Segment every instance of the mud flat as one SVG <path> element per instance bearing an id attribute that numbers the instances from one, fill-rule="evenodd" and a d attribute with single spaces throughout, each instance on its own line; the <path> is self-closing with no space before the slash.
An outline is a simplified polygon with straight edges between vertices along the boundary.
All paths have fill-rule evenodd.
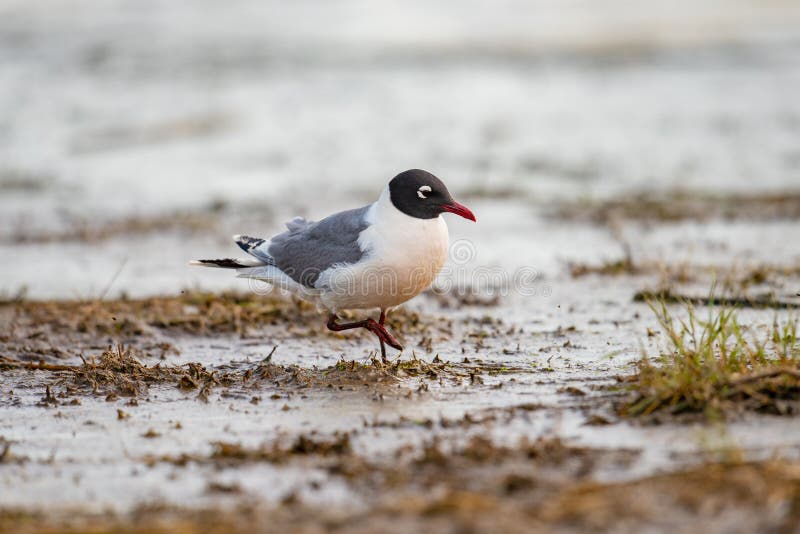
<path id="1" fill-rule="evenodd" d="M 800 8 L 796 2 L 673 2 L 666 11 L 642 1 L 462 3 L 456 18 L 448 1 L 405 2 L 390 11 L 355 0 L 301 2 L 233 0 L 223 3 L 86 0 L 62 3 L 28 1 L 0 6 L 0 532 L 499 531 L 698 531 L 797 531 L 800 519 L 797 320 L 800 286 L 799 232 Z M 448 220 L 453 248 L 436 288 L 392 313 L 389 324 L 407 348 L 387 365 L 375 361 L 375 340 L 358 332 L 332 334 L 316 309 L 220 272 L 186 268 L 187 259 L 235 253 L 230 234 L 273 235 L 293 216 L 317 217 L 373 201 L 391 175 L 412 166 L 433 170 L 477 215 L 479 224 Z"/>
<path id="2" fill-rule="evenodd" d="M 389 364 L 379 363 L 370 336 L 327 333 L 317 312 L 304 303 L 270 294 L 184 292 L 177 296 L 111 300 L 5 301 L 0 308 L 4 334 L 0 359 L 0 478 L 5 489 L 0 529 L 10 532 L 101 532 L 302 530 L 395 531 L 476 528 L 480 530 L 585 529 L 683 528 L 701 519 L 716 528 L 793 529 L 800 520 L 800 434 L 794 421 L 799 388 L 800 358 L 791 308 L 717 308 L 654 293 L 648 304 L 632 298 L 645 279 L 614 273 L 629 280 L 631 290 L 622 306 L 632 314 L 627 321 L 573 309 L 570 323 L 551 327 L 546 319 L 507 320 L 516 307 L 501 300 L 427 294 L 419 310 L 397 309 L 390 323 L 410 349 Z M 762 354 L 761 367 L 709 368 L 721 343 L 730 352 Z M 700 335 L 700 309 L 724 318 L 718 338 Z M 603 275 L 582 274 L 563 283 L 599 294 Z M 696 379 L 683 375 L 705 347 Z M 742 330 L 741 338 L 724 345 L 729 333 Z M 690 330 L 706 344 L 690 345 Z"/>
<path id="3" fill-rule="evenodd" d="M 144 279 L 109 279 L 95 298 L 29 298 L 23 290 L 6 294 L 0 306 L 0 530 L 11 532 L 180 532 L 321 531 L 562 530 L 608 529 L 622 531 L 687 529 L 702 522 L 709 530 L 795 530 L 800 520 L 800 349 L 797 338 L 800 251 L 787 236 L 796 229 L 795 193 L 718 197 L 664 195 L 662 210 L 636 211 L 639 195 L 543 208 L 522 199 L 472 198 L 486 220 L 468 242 L 457 239 L 448 268 L 435 288 L 390 314 L 390 325 L 407 348 L 385 365 L 376 358 L 375 339 L 360 332 L 330 333 L 315 308 L 282 294 L 225 278 L 220 288 L 140 296 L 152 275 L 175 288 L 185 282 L 185 268 L 162 271 L 143 262 L 134 268 Z M 129 235 L 119 225 L 82 243 L 51 244 L 102 256 L 160 225 L 139 222 Z M 225 229 L 214 223 L 209 242 L 173 227 L 144 247 L 175 243 L 166 260 L 174 266 L 203 244 L 223 243 Z M 535 229 L 536 247 L 518 246 Z M 509 215 L 518 222 L 512 230 L 503 225 Z"/>

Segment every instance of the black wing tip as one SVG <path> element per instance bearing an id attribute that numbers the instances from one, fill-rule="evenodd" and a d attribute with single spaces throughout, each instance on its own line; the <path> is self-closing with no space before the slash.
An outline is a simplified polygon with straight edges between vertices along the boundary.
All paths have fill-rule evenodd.
<path id="1" fill-rule="evenodd" d="M 221 259 L 208 259 L 194 260 L 189 264 L 195 265 L 208 266 L 224 268 L 243 268 L 249 266 L 240 262 L 235 259 L 229 258 L 225 258 Z"/>

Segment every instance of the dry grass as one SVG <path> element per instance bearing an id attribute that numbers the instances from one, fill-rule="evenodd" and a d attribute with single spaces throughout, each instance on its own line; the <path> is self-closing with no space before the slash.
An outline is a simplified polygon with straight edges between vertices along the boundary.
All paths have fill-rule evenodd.
<path id="1" fill-rule="evenodd" d="M 673 414 L 701 412 L 711 416 L 718 416 L 736 408 L 779 414 L 795 413 L 800 395 L 800 347 L 797 336 L 797 320 L 793 318 L 780 322 L 777 318 L 766 332 L 758 332 L 757 328 L 740 325 L 735 308 L 709 306 L 707 319 L 701 319 L 691 302 L 684 302 L 687 318 L 674 319 L 664 299 L 650 304 L 668 344 L 667 350 L 653 359 L 645 353 L 638 365 L 638 372 L 627 385 L 634 393 L 633 399 L 620 408 L 623 414 L 629 416 L 647 415 L 661 410 Z"/>
<path id="2" fill-rule="evenodd" d="M 590 275 L 607 276 L 638 275 L 652 272 L 654 271 L 646 267 L 635 264 L 630 257 L 624 257 L 616 260 L 609 260 L 599 264 L 593 264 L 570 262 L 568 266 L 570 274 L 573 278 L 579 278 Z"/>
<path id="3" fill-rule="evenodd" d="M 17 321 L 58 332 L 73 332 L 90 334 L 94 336 L 111 335 L 138 336 L 157 330 L 196 335 L 227 333 L 244 334 L 248 328 L 257 328 L 283 319 L 289 322 L 318 316 L 313 307 L 298 300 L 283 299 L 276 296 L 261 296 L 254 293 L 225 292 L 220 294 L 201 292 L 184 292 L 179 295 L 138 299 L 43 301 L 31 301 L 5 302 L 4 306 L 12 308 Z"/>
<path id="4" fill-rule="evenodd" d="M 218 213 L 207 211 L 203 212 L 178 212 L 159 215 L 146 216 L 134 215 L 123 218 L 101 222 L 95 220 L 76 218 L 65 224 L 63 229 L 58 231 L 31 231 L 25 228 L 17 229 L 10 233 L 6 239 L 13 244 L 50 243 L 74 242 L 95 243 L 122 237 L 142 236 L 168 232 L 179 232 L 183 234 L 197 234 L 214 230 L 218 224 Z"/>
<path id="5" fill-rule="evenodd" d="M 69 338 L 81 336 L 95 343 L 105 337 L 128 343 L 137 338 L 157 333 L 200 335 L 236 334 L 242 336 L 252 335 L 268 327 L 280 328 L 281 333 L 304 337 L 322 332 L 326 335 L 338 336 L 325 330 L 324 317 L 313 305 L 299 299 L 278 294 L 261 295 L 248 292 L 231 292 L 213 293 L 194 291 L 185 291 L 178 295 L 131 299 L 123 298 L 112 300 L 64 300 L 38 301 L 19 299 L 0 301 L 0 326 L 16 333 L 16 337 L 30 339 L 65 336 Z M 398 334 L 428 337 L 452 333 L 452 322 L 444 318 L 428 316 L 400 307 L 388 316 L 388 326 Z M 372 338 L 371 333 L 359 329 L 337 335 L 344 338 Z M 342 319 L 363 318 L 364 313 L 344 314 Z M 70 339 L 64 339 L 64 344 L 69 345 Z"/>
<path id="6" fill-rule="evenodd" d="M 263 462 L 277 464 L 284 464 L 298 457 L 312 456 L 318 459 L 329 457 L 351 457 L 353 453 L 350 441 L 350 435 L 346 433 L 335 434 L 331 439 L 319 438 L 302 434 L 296 437 L 291 443 L 287 445 L 279 441 L 253 448 L 248 448 L 236 443 L 219 441 L 212 444 L 213 449 L 210 455 L 189 454 L 154 456 L 147 456 L 142 459 L 148 466 L 153 466 L 159 463 L 167 463 L 182 467 L 190 463 L 202 465 L 212 465 L 218 469 L 237 467 L 247 464 Z"/>
<path id="7" fill-rule="evenodd" d="M 613 226 L 618 221 L 630 220 L 651 223 L 675 222 L 686 220 L 702 221 L 716 219 L 768 220 L 779 219 L 800 219 L 800 191 L 789 191 L 777 193 L 751 194 L 721 194 L 679 190 L 657 194 L 647 193 L 630 195 L 603 201 L 584 200 L 557 207 L 552 214 L 556 217 L 573 220 L 581 220 Z"/>
<path id="8" fill-rule="evenodd" d="M 654 291 L 645 290 L 635 293 L 633 298 L 634 302 L 657 302 L 665 304 L 685 304 L 693 306 L 722 306 L 728 308 L 785 309 L 800 309 L 800 301 L 780 300 L 772 293 L 750 296 L 734 296 L 720 297 L 712 295 L 708 296 L 697 296 L 681 294 L 670 288 L 666 288 Z"/>
<path id="9" fill-rule="evenodd" d="M 396 392 L 398 385 L 427 390 L 427 382 L 452 381 L 459 383 L 482 384 L 481 376 L 509 372 L 530 372 L 528 368 L 512 368 L 479 360 L 454 363 L 441 361 L 437 358 L 430 362 L 415 357 L 384 363 L 374 356 L 368 364 L 341 359 L 334 365 L 322 368 L 272 363 L 272 355 L 277 347 L 261 361 L 250 363 L 225 364 L 217 368 L 207 367 L 195 362 L 173 365 L 160 361 L 152 366 L 142 363 L 134 349 L 120 345 L 104 351 L 96 357 L 83 357 L 80 365 L 55 364 L 42 361 L 31 362 L 0 356 L 0 371 L 9 370 L 42 371 L 50 374 L 39 384 L 48 390 L 43 405 L 54 406 L 76 401 L 78 393 L 109 397 L 145 397 L 152 385 L 172 385 L 187 393 L 195 392 L 199 400 L 208 401 L 210 393 L 218 388 L 247 395 L 257 391 L 270 390 L 289 391 L 332 388 L 367 389 L 377 394 L 390 390 Z M 60 395 L 52 396 L 50 390 L 62 389 Z"/>
<path id="10" fill-rule="evenodd" d="M 800 265 L 793 264 L 781 265 L 761 262 L 741 265 L 700 265 L 687 262 L 667 263 L 662 261 L 636 260 L 629 253 L 621 257 L 597 263 L 570 262 L 566 265 L 572 278 L 580 278 L 590 276 L 611 277 L 634 276 L 657 276 L 659 287 L 670 288 L 675 284 L 714 282 L 728 293 L 745 295 L 753 288 L 779 290 L 785 286 L 792 286 L 800 276 Z M 743 298 L 739 301 L 763 302 L 777 300 L 775 296 L 760 295 L 753 297 Z M 676 302 L 682 299 L 671 290 L 662 290 L 663 298 Z M 647 300 L 646 295 L 654 293 L 645 291 L 637 300 Z M 792 306 L 800 307 L 800 300 Z"/>
<path id="11" fill-rule="evenodd" d="M 61 402 L 50 394 L 51 387 L 64 386 L 67 398 L 72 393 L 88 390 L 95 395 L 136 397 L 145 395 L 151 384 L 170 383 L 183 390 L 198 390 L 200 398 L 206 396 L 213 387 L 223 385 L 228 386 L 241 377 L 233 373 L 226 373 L 210 370 L 197 363 L 190 363 L 183 365 L 164 365 L 160 362 L 154 365 L 145 365 L 134 356 L 133 351 L 120 345 L 113 349 L 109 348 L 97 357 L 82 358 L 83 363 L 79 365 L 50 364 L 45 362 L 24 362 L 0 356 L 0 370 L 21 369 L 32 371 L 44 371 L 53 373 L 55 379 L 48 384 L 46 399 L 49 404 L 57 405 Z"/>

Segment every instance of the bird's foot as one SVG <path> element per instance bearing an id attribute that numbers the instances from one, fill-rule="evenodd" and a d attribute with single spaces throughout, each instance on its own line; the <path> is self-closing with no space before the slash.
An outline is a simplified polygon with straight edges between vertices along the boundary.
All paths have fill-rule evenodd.
<path id="1" fill-rule="evenodd" d="M 403 350 L 403 346 L 388 332 L 384 326 L 369 318 L 366 328 L 375 334 L 380 340 L 396 350 Z"/>

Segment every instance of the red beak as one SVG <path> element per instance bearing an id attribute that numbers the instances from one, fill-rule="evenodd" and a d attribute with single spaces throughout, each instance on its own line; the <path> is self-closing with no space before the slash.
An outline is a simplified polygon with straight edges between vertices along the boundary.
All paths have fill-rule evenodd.
<path id="1" fill-rule="evenodd" d="M 445 211 L 456 214 L 460 216 L 470 220 L 476 222 L 475 215 L 466 206 L 454 201 L 450 203 L 441 205 L 441 208 Z"/>

